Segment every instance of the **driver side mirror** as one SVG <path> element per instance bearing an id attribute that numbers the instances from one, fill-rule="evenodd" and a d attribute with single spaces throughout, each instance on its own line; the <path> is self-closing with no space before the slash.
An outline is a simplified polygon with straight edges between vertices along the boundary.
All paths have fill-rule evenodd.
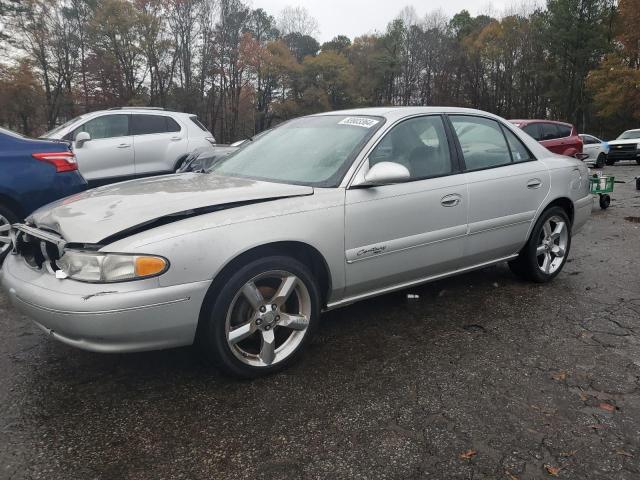
<path id="1" fill-rule="evenodd" d="M 364 176 L 364 178 L 355 181 L 352 186 L 356 187 L 379 186 L 405 182 L 411 179 L 410 171 L 404 166 L 398 163 L 392 162 L 381 162 L 374 164 Z"/>
<path id="2" fill-rule="evenodd" d="M 85 142 L 90 141 L 91 137 L 89 133 L 82 131 L 84 132 L 79 132 L 75 139 L 76 145 L 77 148 L 81 148 Z"/>

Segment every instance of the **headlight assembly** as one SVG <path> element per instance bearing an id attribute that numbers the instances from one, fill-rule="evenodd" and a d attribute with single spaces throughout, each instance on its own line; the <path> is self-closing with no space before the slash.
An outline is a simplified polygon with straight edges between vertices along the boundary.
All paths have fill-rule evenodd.
<path id="1" fill-rule="evenodd" d="M 165 273 L 169 267 L 169 262 L 163 257 L 144 255 L 101 253 L 68 250 L 56 263 L 60 270 L 55 274 L 60 278 L 69 278 L 83 282 L 98 283 L 114 283 L 155 277 Z"/>

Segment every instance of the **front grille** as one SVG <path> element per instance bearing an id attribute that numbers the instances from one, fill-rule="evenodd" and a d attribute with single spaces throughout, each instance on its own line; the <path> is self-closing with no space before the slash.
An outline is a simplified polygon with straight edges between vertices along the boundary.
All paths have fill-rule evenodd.
<path id="1" fill-rule="evenodd" d="M 32 267 L 40 269 L 49 264 L 54 270 L 57 269 L 55 263 L 61 256 L 64 250 L 65 242 L 61 237 L 54 233 L 36 228 L 28 225 L 15 225 L 12 230 L 13 248 L 13 253 L 24 258 L 25 262 Z"/>
<path id="2" fill-rule="evenodd" d="M 619 151 L 633 151 L 635 152 L 637 148 L 635 144 L 624 144 L 620 145 L 614 145 L 610 146 L 610 151 L 614 152 Z"/>

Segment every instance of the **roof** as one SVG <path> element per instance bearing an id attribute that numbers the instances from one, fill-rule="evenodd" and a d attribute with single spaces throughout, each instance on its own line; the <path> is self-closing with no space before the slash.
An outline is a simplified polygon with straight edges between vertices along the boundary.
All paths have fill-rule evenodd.
<path id="1" fill-rule="evenodd" d="M 489 112 L 469 108 L 453 107 L 444 107 L 432 106 L 424 107 L 402 106 L 395 107 L 390 106 L 388 107 L 377 107 L 361 108 L 337 111 L 332 111 L 316 114 L 316 116 L 329 115 L 345 115 L 379 116 L 384 117 L 388 120 L 394 120 L 412 115 L 445 113 L 454 114 L 480 114 L 497 118 L 497 116 Z"/>
<path id="2" fill-rule="evenodd" d="M 523 124 L 540 123 L 538 122 L 556 124 L 569 126 L 573 126 L 573 125 L 567 122 L 551 120 L 539 119 L 510 119 L 509 122 L 514 123 Z"/>

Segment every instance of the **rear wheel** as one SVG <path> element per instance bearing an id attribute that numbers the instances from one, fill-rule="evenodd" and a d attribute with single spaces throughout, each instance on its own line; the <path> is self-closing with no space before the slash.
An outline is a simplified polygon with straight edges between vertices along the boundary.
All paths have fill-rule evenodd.
<path id="1" fill-rule="evenodd" d="M 602 168 L 605 166 L 606 160 L 606 156 L 604 153 L 600 153 L 597 158 L 596 160 L 595 167 L 598 168 Z"/>
<path id="2" fill-rule="evenodd" d="M 611 166 L 615 164 L 615 161 L 611 159 L 607 156 L 606 161 L 606 165 Z"/>
<path id="3" fill-rule="evenodd" d="M 12 224 L 17 222 L 18 218 L 16 214 L 6 207 L 0 204 L 0 264 L 1 264 L 9 252 L 11 247 L 10 230 Z"/>
<path id="4" fill-rule="evenodd" d="M 640 159 L 636 159 L 636 162 L 639 166 L 640 164 Z"/>
<path id="5" fill-rule="evenodd" d="M 544 283 L 551 280 L 560 273 L 567 259 L 571 243 L 571 224 L 566 212 L 561 207 L 552 207 L 544 212 L 537 222 L 527 243 L 517 258 L 509 263 L 511 270 L 517 275 L 538 283 Z"/>
<path id="6" fill-rule="evenodd" d="M 296 360 L 309 342 L 319 316 L 320 297 L 317 283 L 305 265 L 292 258 L 280 256 L 274 256 L 252 261 L 227 278 L 215 298 L 210 299 L 210 304 L 203 314 L 197 340 L 197 345 L 204 358 L 227 374 L 243 378 L 252 378 L 276 372 L 286 367 Z"/>

